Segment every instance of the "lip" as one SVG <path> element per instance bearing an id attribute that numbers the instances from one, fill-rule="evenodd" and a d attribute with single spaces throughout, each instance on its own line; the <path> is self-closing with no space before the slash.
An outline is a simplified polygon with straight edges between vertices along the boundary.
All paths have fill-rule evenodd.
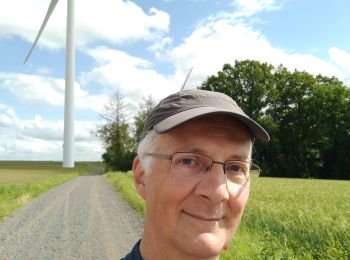
<path id="1" fill-rule="evenodd" d="M 208 222 L 214 222 L 219 221 L 224 218 L 222 216 L 218 217 L 214 216 L 202 216 L 197 214 L 186 212 L 188 211 L 181 211 L 185 214 L 195 219 Z"/>

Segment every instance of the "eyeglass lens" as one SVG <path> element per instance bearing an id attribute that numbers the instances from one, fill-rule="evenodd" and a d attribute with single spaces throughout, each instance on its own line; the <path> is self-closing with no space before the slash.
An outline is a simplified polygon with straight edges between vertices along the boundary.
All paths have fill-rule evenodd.
<path id="1" fill-rule="evenodd" d="M 234 161 L 226 161 L 225 163 L 215 162 L 208 156 L 192 153 L 184 153 L 180 152 L 174 154 L 172 160 L 172 169 L 173 173 L 181 177 L 188 178 L 192 178 L 200 176 L 206 176 L 201 173 L 209 173 L 214 163 L 223 164 L 223 169 L 226 176 L 228 180 L 236 184 L 241 185 L 245 183 L 249 177 L 250 164 L 248 162 Z"/>

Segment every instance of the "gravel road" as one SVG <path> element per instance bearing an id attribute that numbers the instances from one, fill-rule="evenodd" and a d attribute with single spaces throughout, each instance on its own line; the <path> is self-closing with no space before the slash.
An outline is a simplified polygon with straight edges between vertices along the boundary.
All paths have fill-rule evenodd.
<path id="1" fill-rule="evenodd" d="M 132 247 L 137 240 L 141 238 L 143 222 L 136 212 L 123 201 L 103 176 L 93 175 L 89 176 L 81 176 L 71 181 L 61 185 L 43 194 L 15 212 L 13 216 L 6 219 L 0 224 L 0 259 L 94 259 L 118 259 L 124 256 Z"/>

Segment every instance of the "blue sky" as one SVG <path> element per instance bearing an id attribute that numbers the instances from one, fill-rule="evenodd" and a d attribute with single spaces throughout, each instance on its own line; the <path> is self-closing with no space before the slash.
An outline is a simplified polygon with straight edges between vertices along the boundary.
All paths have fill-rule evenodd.
<path id="1" fill-rule="evenodd" d="M 350 24 L 350 2 L 346 0 L 234 0 L 230 1 L 212 0 L 160 0 L 156 1 L 76 0 L 76 75 L 75 90 L 76 94 L 75 155 L 76 160 L 100 160 L 104 145 L 93 134 L 104 106 L 112 94 L 118 91 L 123 95 L 130 120 L 143 98 L 150 95 L 157 100 L 180 89 L 190 67 L 194 67 L 186 88 L 194 88 L 209 76 L 220 70 L 224 63 L 232 63 L 236 60 L 253 59 L 277 65 L 282 64 L 289 69 L 305 70 L 311 73 L 337 77 L 350 86 L 350 39 L 348 31 Z M 49 5 L 50 0 L 4 0 L 0 10 L 0 160 L 62 160 L 65 47 L 66 0 L 60 0 L 27 64 L 23 62 L 40 27 Z"/>

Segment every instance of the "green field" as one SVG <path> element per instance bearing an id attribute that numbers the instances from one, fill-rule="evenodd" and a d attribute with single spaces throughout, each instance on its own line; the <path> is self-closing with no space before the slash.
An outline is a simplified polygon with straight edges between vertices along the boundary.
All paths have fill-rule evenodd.
<path id="1" fill-rule="evenodd" d="M 220 259 L 350 259 L 350 181 L 344 181 L 266 178 L 253 178 L 250 199 L 240 226 L 229 247 L 228 251 L 222 253 Z M 121 193 L 140 212 L 144 213 L 144 204 L 134 189 L 130 173 L 109 173 L 105 176 Z"/>
<path id="2" fill-rule="evenodd" d="M 15 209 L 23 205 L 31 199 L 48 190 L 79 175 L 93 173 L 100 170 L 104 166 L 100 163 L 96 162 L 78 162 L 75 168 L 71 169 L 63 169 L 60 162 L 39 162 L 17 161 L 0 161 L 0 221 L 5 217 L 10 215 Z"/>

